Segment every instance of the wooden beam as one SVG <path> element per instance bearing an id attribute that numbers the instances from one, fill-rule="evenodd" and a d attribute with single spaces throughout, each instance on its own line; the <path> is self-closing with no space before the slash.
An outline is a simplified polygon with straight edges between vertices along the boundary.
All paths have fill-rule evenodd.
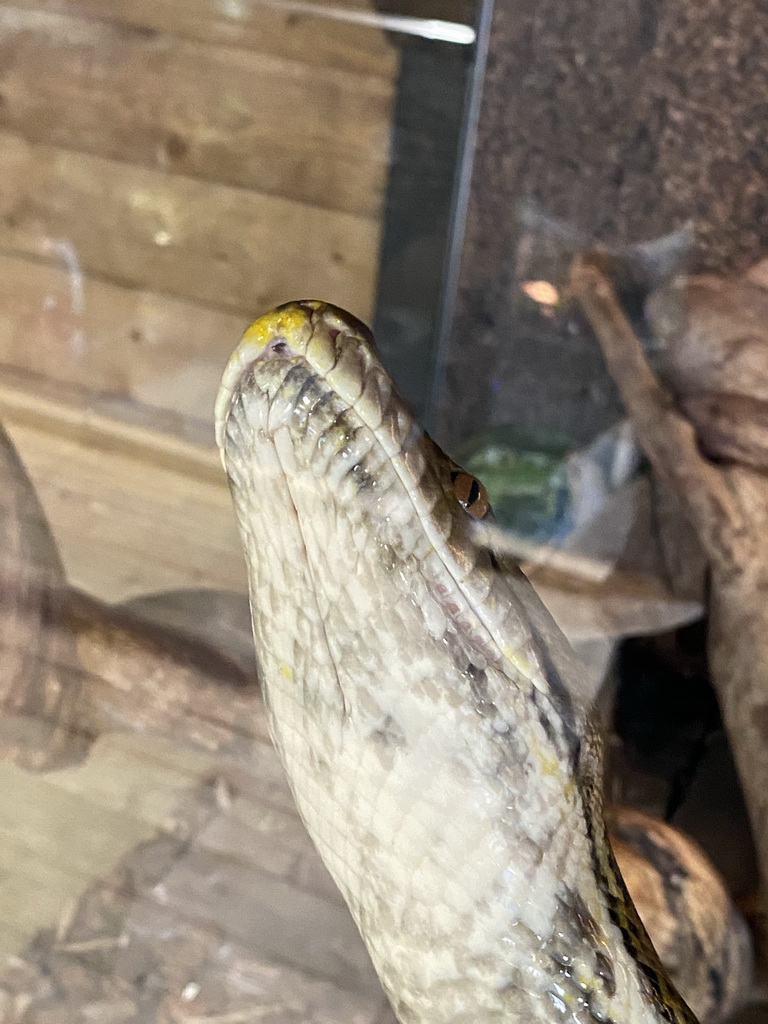
<path id="1" fill-rule="evenodd" d="M 325 18 L 301 15 L 262 4 L 240 4 L 239 16 L 230 13 L 224 5 L 207 3 L 202 0 L 16 0 L 14 7 L 20 10 L 49 12 L 81 17 L 116 25 L 130 26 L 146 32 L 171 32 L 181 37 L 246 49 L 304 63 L 310 66 L 331 67 L 392 79 L 397 74 L 398 52 L 384 32 L 346 22 L 330 23 Z"/>
<path id="2" fill-rule="evenodd" d="M 421 18 L 436 18 L 448 22 L 472 24 L 476 15 L 477 0 L 313 0 L 292 11 L 290 3 L 251 2 L 212 4 L 207 0 L 16 0 L 15 7 L 75 14 L 101 20 L 114 21 L 156 31 L 172 31 L 192 38 L 225 43 L 293 58 L 306 62 L 390 75 L 395 71 L 397 37 L 391 38 L 384 30 L 361 26 L 329 15 L 347 11 Z"/>
<path id="3" fill-rule="evenodd" d="M 47 400 L 57 395 L 71 407 L 109 412 L 119 420 L 129 416 L 156 429 L 213 443 L 213 404 L 222 369 L 248 321 L 248 317 L 150 291 L 129 288 L 85 276 L 75 279 L 63 268 L 22 257 L 0 254 L 0 380 L 4 405 L 27 406 L 37 395 Z M 159 409 L 170 415 L 161 418 L 153 414 Z M 29 414 L 36 416 L 42 413 L 37 407 Z"/>
<path id="4" fill-rule="evenodd" d="M 138 289 L 152 290 L 253 314 L 283 301 L 302 296 L 327 298 L 367 320 L 371 314 L 377 270 L 379 225 L 376 220 L 153 170 L 51 146 L 30 144 L 18 135 L 0 132 L 0 252 L 32 255 L 68 268 L 75 283 L 83 272 Z"/>
<path id="5" fill-rule="evenodd" d="M 281 57 L 280 52 L 260 53 L 185 39 L 170 32 L 148 33 L 141 28 L 6 6 L 0 8 L 0 46 L 14 54 L 12 65 L 3 75 L 0 126 L 20 133 L 31 142 L 44 142 L 180 174 L 246 187 L 258 192 L 378 219 L 387 176 L 393 80 Z M 321 38 L 334 37 L 334 28 L 327 24 Z"/>
<path id="6" fill-rule="evenodd" d="M 146 463 L 161 470 L 169 469 L 195 479 L 221 486 L 223 481 L 219 455 L 213 444 L 200 445 L 162 429 L 150 419 L 141 423 L 141 407 L 134 419 L 122 418 L 98 410 L 97 403 L 89 403 L 87 394 L 69 388 L 62 393 L 69 398 L 76 397 L 76 402 L 50 398 L 50 393 L 55 389 L 50 386 L 38 392 L 20 389 L 7 381 L 9 375 L 0 371 L 0 406 L 3 421 L 43 434 L 51 433 L 62 439 L 107 455 L 114 452 Z"/>
<path id="7" fill-rule="evenodd" d="M 104 600 L 114 602 L 155 591 L 200 587 L 245 591 L 246 585 L 243 559 L 228 490 L 223 474 L 214 481 L 214 453 L 201 454 L 202 473 L 193 472 L 190 460 L 173 470 L 164 458 L 155 459 L 128 438 L 124 444 L 114 432 L 107 447 L 94 443 L 92 436 L 68 437 L 55 423 L 42 417 L 38 426 L 20 420 L 0 400 L 0 413 L 34 484 L 60 550 L 67 577 L 72 584 Z"/>

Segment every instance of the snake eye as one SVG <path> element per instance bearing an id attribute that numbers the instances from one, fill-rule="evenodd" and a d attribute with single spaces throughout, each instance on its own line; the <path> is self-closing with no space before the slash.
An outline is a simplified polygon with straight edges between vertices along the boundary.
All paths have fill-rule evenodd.
<path id="1" fill-rule="evenodd" d="M 483 484 L 470 474 L 462 471 L 452 471 L 451 476 L 454 496 L 459 503 L 473 518 L 482 519 L 487 515 L 490 509 L 488 494 Z"/>

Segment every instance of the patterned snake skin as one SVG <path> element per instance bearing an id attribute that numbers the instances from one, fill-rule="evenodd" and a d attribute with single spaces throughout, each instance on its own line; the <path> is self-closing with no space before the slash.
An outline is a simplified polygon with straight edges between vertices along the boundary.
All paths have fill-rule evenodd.
<path id="1" fill-rule="evenodd" d="M 300 812 L 323 858 L 349 904 L 392 1005 L 403 1024 L 452 1024 L 557 1021 L 566 1024 L 682 1024 L 694 1019 L 666 978 L 619 877 L 605 837 L 600 799 L 600 758 L 567 645 L 523 576 L 476 541 L 477 516 L 486 514 L 481 490 L 414 423 L 375 353 L 369 330 L 348 314 L 324 303 L 308 301 L 285 305 L 254 322 L 229 362 L 217 402 L 217 430 L 248 562 L 256 650 L 272 735 L 283 760 Z"/>

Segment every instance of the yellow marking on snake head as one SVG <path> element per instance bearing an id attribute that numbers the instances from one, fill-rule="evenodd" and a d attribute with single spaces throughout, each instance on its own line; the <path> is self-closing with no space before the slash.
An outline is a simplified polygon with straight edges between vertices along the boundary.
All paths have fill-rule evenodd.
<path id="1" fill-rule="evenodd" d="M 328 304 L 315 300 L 302 300 L 287 303 L 272 310 L 259 317 L 248 327 L 226 366 L 215 404 L 216 430 L 217 443 L 223 447 L 226 420 L 228 415 L 232 396 L 243 374 L 251 363 L 263 356 L 272 342 L 284 341 L 288 348 L 287 355 L 303 355 L 313 336 L 313 316 L 329 308 Z"/>
<path id="2" fill-rule="evenodd" d="M 323 304 L 311 300 L 301 304 L 292 302 L 276 308 L 257 318 L 246 330 L 243 336 L 243 341 L 247 341 L 255 349 L 265 348 L 275 336 L 291 337 L 310 323 L 312 309 L 317 309 Z"/>

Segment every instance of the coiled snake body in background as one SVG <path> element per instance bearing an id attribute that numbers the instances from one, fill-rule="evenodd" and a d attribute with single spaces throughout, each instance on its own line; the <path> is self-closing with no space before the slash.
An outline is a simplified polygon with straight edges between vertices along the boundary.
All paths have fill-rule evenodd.
<path id="1" fill-rule="evenodd" d="M 247 557 L 257 655 L 270 726 L 303 819 L 353 913 L 392 1005 L 404 1024 L 447 1024 L 550 1021 L 684 1024 L 694 1019 L 668 981 L 628 898 L 605 837 L 600 798 L 600 754 L 566 643 L 523 576 L 475 540 L 475 515 L 485 513 L 483 493 L 415 424 L 374 352 L 369 331 L 351 316 L 326 304 L 310 301 L 283 306 L 252 324 L 228 365 L 217 403 L 217 428 Z"/>

